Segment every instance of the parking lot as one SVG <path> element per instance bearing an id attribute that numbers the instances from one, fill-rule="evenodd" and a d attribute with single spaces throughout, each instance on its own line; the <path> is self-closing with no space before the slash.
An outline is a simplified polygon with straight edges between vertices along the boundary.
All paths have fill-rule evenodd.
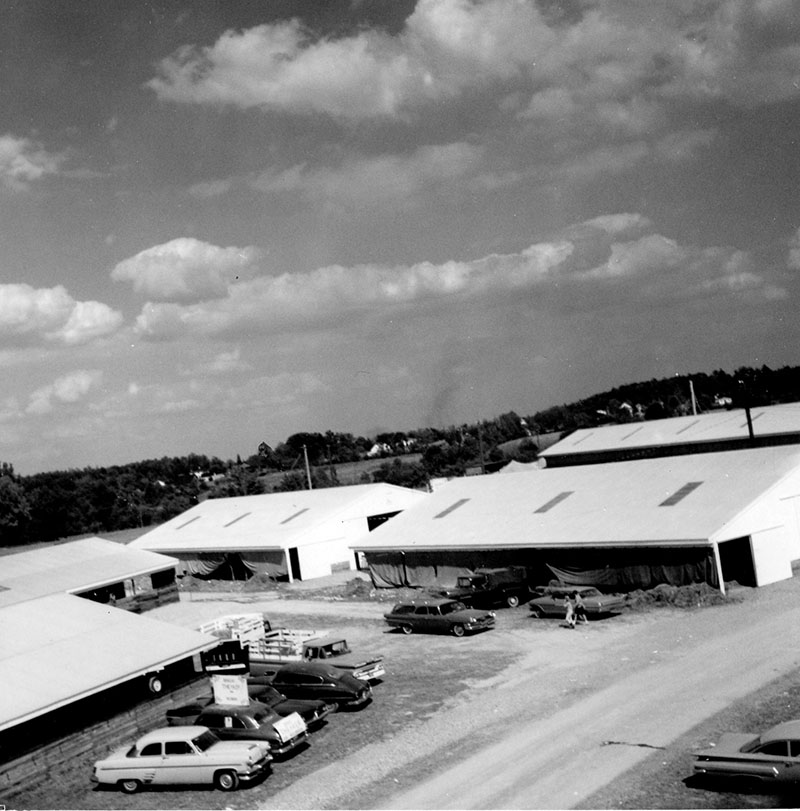
<path id="1" fill-rule="evenodd" d="M 683 755 L 690 742 L 704 743 L 702 723 L 793 671 L 800 665 L 796 580 L 749 592 L 740 603 L 695 610 L 661 609 L 603 619 L 572 631 L 553 620 L 532 620 L 524 607 L 499 611 L 497 629 L 471 637 L 404 635 L 389 631 L 381 620 L 386 604 L 338 600 L 249 598 L 243 602 L 194 598 L 155 610 L 153 617 L 188 626 L 226 613 L 264 611 L 275 624 L 335 631 L 345 634 L 354 650 L 385 655 L 387 673 L 371 704 L 360 711 L 335 713 L 326 727 L 312 735 L 310 748 L 275 766 L 272 776 L 260 784 L 224 796 L 212 790 L 146 791 L 131 797 L 109 790 L 93 790 L 89 781 L 92 761 L 105 752 L 94 752 L 51 773 L 49 780 L 5 801 L 8 807 L 45 808 L 246 808 L 486 808 L 627 807 L 624 793 L 641 797 L 642 786 L 630 781 L 640 771 L 657 783 L 660 771 L 656 764 Z M 677 807 L 724 807 L 730 796 L 679 785 Z M 784 630 L 774 633 L 776 618 Z M 610 805 L 593 802 L 606 796 Z"/>

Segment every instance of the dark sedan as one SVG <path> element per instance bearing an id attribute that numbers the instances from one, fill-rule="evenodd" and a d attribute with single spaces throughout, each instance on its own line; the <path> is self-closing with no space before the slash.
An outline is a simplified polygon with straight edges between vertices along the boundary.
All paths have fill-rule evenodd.
<path id="1" fill-rule="evenodd" d="M 749 733 L 724 733 L 716 745 L 693 753 L 694 757 L 693 770 L 695 775 L 728 780 L 732 783 L 744 784 L 795 783 L 800 782 L 800 720 L 792 720 L 778 724 L 760 735 Z"/>
<path id="2" fill-rule="evenodd" d="M 490 629 L 495 626 L 495 613 L 467 607 L 460 601 L 444 598 L 431 598 L 427 599 L 418 599 L 396 604 L 391 611 L 384 615 L 386 621 L 390 626 L 398 628 L 405 634 L 415 632 L 451 633 L 459 638 L 467 633 Z"/>
<path id="3" fill-rule="evenodd" d="M 358 707 L 369 703 L 373 695 L 370 685 L 333 666 L 321 663 L 295 662 L 281 666 L 271 681 L 272 687 L 287 697 L 293 699 L 315 699 L 336 704 L 340 707 Z"/>

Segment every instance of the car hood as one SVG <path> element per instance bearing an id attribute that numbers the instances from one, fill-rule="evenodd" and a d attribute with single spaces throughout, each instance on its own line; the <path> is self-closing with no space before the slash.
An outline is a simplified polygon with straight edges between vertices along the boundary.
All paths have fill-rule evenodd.
<path id="1" fill-rule="evenodd" d="M 269 752 L 269 745 L 267 742 L 254 740 L 220 740 L 211 747 L 208 751 L 214 755 L 246 757 L 253 749 L 259 750 L 263 754 Z"/>
<path id="2" fill-rule="evenodd" d="M 724 733 L 720 738 L 716 745 L 700 750 L 694 751 L 693 754 L 697 757 L 701 756 L 706 757 L 723 757 L 742 754 L 741 749 L 753 741 L 758 737 L 752 733 Z"/>
<path id="3" fill-rule="evenodd" d="M 480 611 L 470 608 L 450 613 L 444 616 L 463 621 L 468 621 L 466 620 L 484 618 L 494 616 L 491 612 Z"/>

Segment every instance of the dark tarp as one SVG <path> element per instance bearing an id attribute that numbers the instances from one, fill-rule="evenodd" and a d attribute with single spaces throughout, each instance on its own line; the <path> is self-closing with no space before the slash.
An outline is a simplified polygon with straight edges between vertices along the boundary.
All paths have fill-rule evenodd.
<path id="1" fill-rule="evenodd" d="M 265 574 L 275 578 L 288 576 L 284 552 L 280 550 L 258 550 L 227 553 L 202 553 L 176 554 L 179 560 L 178 570 L 206 579 L 246 579 L 253 574 Z"/>
<path id="2" fill-rule="evenodd" d="M 482 551 L 366 552 L 365 557 L 373 584 L 376 588 L 425 587 L 432 585 L 453 586 L 459 575 L 469 574 L 477 568 L 517 565 L 528 567 L 533 585 L 543 585 L 553 578 L 575 585 L 591 584 L 625 591 L 641 588 L 651 588 L 661 583 L 676 585 L 704 582 L 718 588 L 719 584 L 712 547 L 699 547 L 677 547 L 581 548 L 550 550 L 542 549 Z"/>

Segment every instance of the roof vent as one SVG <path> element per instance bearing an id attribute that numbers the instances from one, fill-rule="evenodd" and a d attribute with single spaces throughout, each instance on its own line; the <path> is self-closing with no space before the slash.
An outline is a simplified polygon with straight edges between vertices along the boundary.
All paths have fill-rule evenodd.
<path id="1" fill-rule="evenodd" d="M 250 511 L 239 516 L 226 524 L 222 525 L 225 527 L 228 527 L 236 523 L 251 514 Z"/>
<path id="2" fill-rule="evenodd" d="M 547 512 L 558 504 L 563 501 L 575 491 L 563 491 L 538 508 L 534 513 L 543 513 Z"/>
<path id="3" fill-rule="evenodd" d="M 460 507 L 470 500 L 466 498 L 457 501 L 447 508 L 433 517 L 437 519 L 445 517 L 447 515 Z"/>
<path id="4" fill-rule="evenodd" d="M 302 514 L 308 511 L 310 509 L 307 507 L 301 509 L 279 523 L 283 525 L 288 523 Z"/>
<path id="5" fill-rule="evenodd" d="M 692 492 L 700 486 L 704 482 L 688 482 L 659 504 L 659 506 L 673 506 L 677 504 Z"/>
<path id="6" fill-rule="evenodd" d="M 197 515 L 180 525 L 176 527 L 176 530 L 179 530 L 187 526 L 193 522 L 199 519 L 200 517 L 201 516 Z"/>

